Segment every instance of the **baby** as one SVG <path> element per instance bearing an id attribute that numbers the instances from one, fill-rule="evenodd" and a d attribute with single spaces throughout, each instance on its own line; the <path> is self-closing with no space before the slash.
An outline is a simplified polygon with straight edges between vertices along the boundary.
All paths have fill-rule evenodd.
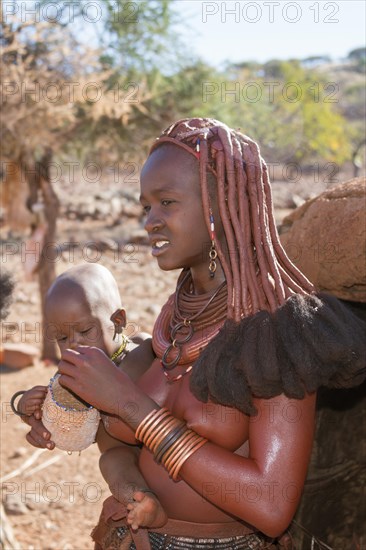
<path id="1" fill-rule="evenodd" d="M 132 342 L 123 335 L 123 329 L 126 325 L 126 314 L 121 304 L 121 300 L 116 281 L 110 271 L 99 264 L 90 263 L 71 268 L 59 276 L 51 286 L 46 296 L 45 308 L 47 328 L 46 337 L 56 339 L 61 353 L 66 349 L 81 345 L 97 347 L 106 353 L 118 367 L 122 368 L 132 378 L 137 379 L 139 374 L 133 364 L 129 364 L 128 353 L 139 345 L 143 351 L 143 364 L 150 364 L 154 358 L 151 346 L 151 340 L 145 333 L 138 333 Z M 134 530 L 140 527 L 161 527 L 166 521 L 167 517 L 155 494 L 146 487 L 146 482 L 140 473 L 136 464 L 136 448 L 125 446 L 124 453 L 126 457 L 125 479 L 118 479 L 118 489 L 110 485 L 113 495 L 123 503 L 130 501 L 127 506 L 128 512 L 127 521 Z M 36 386 L 26 392 L 19 401 L 17 409 L 25 418 L 31 414 L 40 421 L 42 415 L 42 405 L 47 392 L 47 386 Z M 118 427 L 122 422 L 116 417 L 101 412 L 102 421 L 98 431 L 97 437 L 106 431 L 111 437 L 118 437 Z M 51 436 L 45 429 L 44 436 L 45 441 Z M 52 441 L 48 441 L 47 446 L 51 450 L 54 446 Z M 115 445 L 121 445 L 117 440 Z"/>

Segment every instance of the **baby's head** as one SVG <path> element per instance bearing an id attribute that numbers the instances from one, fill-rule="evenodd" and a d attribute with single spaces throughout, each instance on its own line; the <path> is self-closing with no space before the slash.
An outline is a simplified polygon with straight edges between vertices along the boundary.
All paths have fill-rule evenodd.
<path id="1" fill-rule="evenodd" d="M 101 265 L 93 263 L 89 263 L 73 267 L 60 275 L 52 284 L 46 295 L 45 308 L 47 330 L 46 337 L 56 340 L 61 352 L 67 348 L 73 348 L 77 345 L 84 345 L 97 347 L 110 356 L 120 347 L 120 335 L 126 323 L 125 311 L 121 305 L 121 300 L 116 281 L 110 271 Z M 116 332 L 117 338 L 113 339 Z M 110 319 L 113 313 L 113 321 Z"/>

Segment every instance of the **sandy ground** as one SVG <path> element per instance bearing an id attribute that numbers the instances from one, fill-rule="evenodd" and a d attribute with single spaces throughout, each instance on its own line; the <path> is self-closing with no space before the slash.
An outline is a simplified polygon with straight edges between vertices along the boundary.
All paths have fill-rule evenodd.
<path id="1" fill-rule="evenodd" d="M 17 390 L 29 388 L 37 384 L 47 384 L 56 368 L 37 360 L 36 365 L 20 370 L 12 370 L 2 367 L 0 378 L 1 386 L 1 456 L 2 495 L 17 542 L 17 550 L 87 550 L 93 547 L 89 535 L 98 518 L 103 500 L 109 494 L 98 468 L 98 451 L 95 445 L 82 452 L 69 455 L 65 452 L 57 450 L 40 452 L 26 443 L 25 437 L 28 427 L 11 413 L 9 403 L 11 395 Z M 118 282 L 132 331 L 137 327 L 141 330 L 151 332 L 154 321 L 162 305 L 175 287 L 177 272 L 161 273 L 151 255 L 148 246 L 141 244 L 129 244 L 129 236 L 142 229 L 141 219 L 122 215 L 122 223 L 117 224 L 116 219 L 108 225 L 101 219 L 70 219 L 69 208 L 78 199 L 80 204 L 84 204 L 91 191 L 81 184 L 76 191 L 65 185 L 63 189 L 59 189 L 64 211 L 58 223 L 58 240 L 60 247 L 56 268 L 58 274 L 77 263 L 96 259 L 111 270 Z M 9 315 L 2 327 L 3 340 L 17 342 L 24 341 L 40 347 L 41 338 L 40 315 L 40 302 L 37 281 L 26 281 L 20 235 L 7 240 L 13 243 L 12 253 L 2 256 L 2 267 L 12 272 L 17 283 Z M 293 207 L 299 196 L 312 196 L 327 186 L 310 180 L 305 187 L 301 181 L 295 184 L 274 184 L 275 205 L 283 207 L 276 212 L 278 221 Z M 119 251 L 107 250 L 97 254 L 86 246 L 86 242 L 110 238 L 119 242 Z M 10 478 L 11 473 L 23 466 L 32 456 L 34 460 L 30 466 Z M 79 243 L 75 248 L 62 247 L 60 244 L 72 241 Z"/>

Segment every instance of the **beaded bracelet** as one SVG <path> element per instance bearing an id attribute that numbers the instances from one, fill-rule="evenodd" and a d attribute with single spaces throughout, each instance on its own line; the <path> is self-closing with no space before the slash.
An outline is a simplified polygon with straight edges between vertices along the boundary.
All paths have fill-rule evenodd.
<path id="1" fill-rule="evenodd" d="M 161 463 L 168 472 L 169 476 L 176 482 L 180 469 L 188 458 L 208 441 L 207 439 L 202 437 L 194 431 L 188 428 L 185 422 L 172 416 L 167 408 L 163 407 L 152 411 L 141 421 L 135 433 L 136 440 L 139 440 L 152 452 L 157 463 Z"/>

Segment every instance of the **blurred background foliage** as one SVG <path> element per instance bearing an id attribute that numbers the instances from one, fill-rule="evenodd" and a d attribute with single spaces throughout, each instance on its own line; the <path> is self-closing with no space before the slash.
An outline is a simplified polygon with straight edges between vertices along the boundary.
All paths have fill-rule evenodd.
<path id="1" fill-rule="evenodd" d="M 335 63 L 323 56 L 283 61 L 273 59 L 265 63 L 245 62 L 227 66 L 219 71 L 191 54 L 189 47 L 175 32 L 177 17 L 174 0 L 152 0 L 135 3 L 122 0 L 98 0 L 103 15 L 93 27 L 93 35 L 85 31 L 83 12 L 86 0 L 74 0 L 66 3 L 61 0 L 41 0 L 40 7 L 47 8 L 47 20 L 21 22 L 18 14 L 2 18 L 1 43 L 3 47 L 1 70 L 3 89 L 1 104 L 4 115 L 1 133 L 4 145 L 1 157 L 41 159 L 45 149 L 62 158 L 90 158 L 99 163 L 141 161 L 145 156 L 152 139 L 168 124 L 178 118 L 195 115 L 215 117 L 234 127 L 238 127 L 260 143 L 264 158 L 269 162 L 308 164 L 314 162 L 354 163 L 355 173 L 362 162 L 365 130 L 365 47 L 353 50 L 344 61 Z"/>

